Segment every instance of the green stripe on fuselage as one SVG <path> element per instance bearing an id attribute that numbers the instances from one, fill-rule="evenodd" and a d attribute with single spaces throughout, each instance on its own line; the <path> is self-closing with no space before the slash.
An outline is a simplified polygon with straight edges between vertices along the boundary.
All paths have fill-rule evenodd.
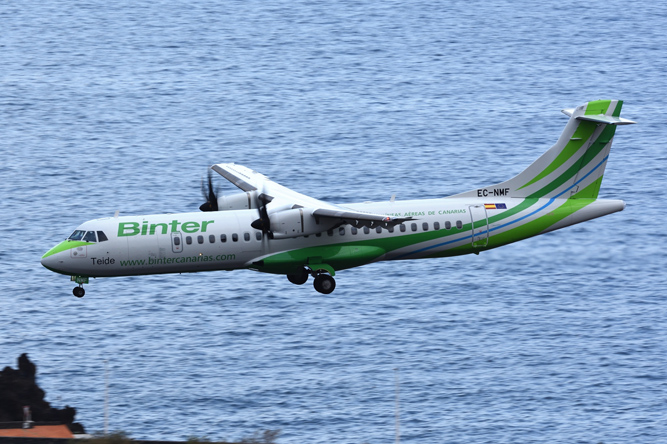
<path id="1" fill-rule="evenodd" d="M 471 223 L 466 223 L 459 229 L 447 230 L 443 229 L 412 234 L 345 242 L 338 244 L 304 248 L 280 253 L 264 258 L 261 265 L 253 266 L 264 272 L 283 274 L 296 272 L 297 267 L 307 264 L 309 259 L 317 258 L 339 270 L 350 268 L 370 262 L 386 253 L 410 246 L 463 234 L 469 235 L 471 231 Z M 539 199 L 524 199 L 521 203 L 510 209 L 488 218 L 489 223 L 496 223 L 524 211 L 537 203 Z M 470 242 L 463 251 L 452 249 L 450 255 L 466 254 L 472 252 L 472 246 Z M 480 220 L 475 223 L 476 228 L 486 226 L 486 220 Z M 360 237 L 365 235 L 359 233 Z"/>
<path id="2" fill-rule="evenodd" d="M 488 220 L 489 224 L 492 224 L 501 221 L 521 212 L 536 204 L 539 200 L 535 198 L 526 198 L 519 204 L 512 208 L 494 216 L 489 217 Z M 477 228 L 483 226 L 484 222 L 483 220 L 476 222 L 475 227 Z"/>
<path id="3" fill-rule="evenodd" d="M 563 205 L 534 220 L 520 225 L 504 232 L 490 235 L 487 247 L 475 250 L 478 251 L 491 249 L 531 237 L 538 235 L 553 225 L 578 211 L 596 201 L 596 198 L 590 198 L 591 194 L 597 196 L 597 190 L 599 190 L 602 177 L 600 178 L 568 199 L 563 201 Z M 441 257 L 470 253 L 470 246 L 466 245 L 443 252 L 428 256 L 430 257 Z M 489 218 L 489 222 L 491 225 L 493 218 Z"/>
<path id="4" fill-rule="evenodd" d="M 295 273 L 298 268 L 315 259 L 330 265 L 337 270 L 350 268 L 368 263 L 391 251 L 440 239 L 444 240 L 453 236 L 472 233 L 471 223 L 466 223 L 459 229 L 430 231 L 406 235 L 346 242 L 338 244 L 304 248 L 280 253 L 266 257 L 258 267 L 261 271 L 280 274 Z M 563 204 L 535 220 L 523 223 L 504 232 L 494 234 L 489 237 L 489 244 L 483 248 L 472 247 L 472 242 L 468 242 L 464 245 L 438 252 L 427 257 L 455 256 L 494 248 L 537 235 L 564 218 L 596 200 L 582 197 L 592 194 L 594 189 L 598 189 L 601 178 L 596 181 L 567 200 L 563 200 Z M 489 225 L 500 222 L 524 211 L 538 203 L 538 198 L 525 198 L 522 202 L 510 209 L 488 218 Z M 486 221 L 482 219 L 475 222 L 475 227 L 480 228 L 486 226 Z"/>
<path id="5" fill-rule="evenodd" d="M 81 246 L 91 245 L 94 243 L 79 241 L 74 241 L 66 240 L 57 245 L 45 253 L 41 258 L 45 258 L 58 253 L 74 248 Z"/>
<path id="6" fill-rule="evenodd" d="M 420 233 L 362 240 L 348 241 L 337 244 L 297 249 L 276 254 L 266 257 L 258 264 L 253 264 L 252 268 L 256 268 L 263 272 L 280 274 L 295 273 L 299 267 L 315 261 L 331 265 L 336 271 L 366 264 L 375 260 L 388 252 L 441 238 L 445 238 L 458 235 L 471 233 L 471 223 L 466 223 L 459 229 L 429 231 Z M 359 233 L 358 237 L 365 236 Z"/>
<path id="7" fill-rule="evenodd" d="M 569 199 L 563 200 L 563 204 L 557 208 L 549 211 L 548 213 L 532 221 L 521 224 L 507 231 L 493 234 L 489 237 L 489 242 L 487 246 L 483 248 L 478 248 L 474 251 L 481 251 L 499 247 L 538 235 L 556 223 L 562 220 L 595 201 L 595 199 Z M 471 253 L 469 244 L 446 251 L 427 256 L 431 258 L 443 257 Z"/>

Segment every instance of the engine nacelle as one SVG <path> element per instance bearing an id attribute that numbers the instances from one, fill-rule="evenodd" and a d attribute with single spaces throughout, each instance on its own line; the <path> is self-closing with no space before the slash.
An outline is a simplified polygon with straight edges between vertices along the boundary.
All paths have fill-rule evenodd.
<path id="1" fill-rule="evenodd" d="M 318 221 L 315 217 L 310 214 L 311 210 L 301 208 L 287 210 L 281 211 L 271 214 L 270 218 L 271 224 L 271 230 L 275 239 L 291 238 L 319 233 L 334 227 L 337 222 L 326 218 L 322 218 Z"/>
<path id="2" fill-rule="evenodd" d="M 218 211 L 240 210 L 249 209 L 257 209 L 257 192 L 255 191 L 240 193 L 229 195 L 225 195 L 218 197 Z"/>

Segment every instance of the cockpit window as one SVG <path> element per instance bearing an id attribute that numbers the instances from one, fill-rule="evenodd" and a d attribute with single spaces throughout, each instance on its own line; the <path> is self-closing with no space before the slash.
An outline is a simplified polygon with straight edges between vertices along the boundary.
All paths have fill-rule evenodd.
<path id="1" fill-rule="evenodd" d="M 99 242 L 103 242 L 108 240 L 107 236 L 105 235 L 103 231 L 97 231 L 97 235 Z"/>
<path id="2" fill-rule="evenodd" d="M 85 231 L 83 230 L 75 230 L 68 238 L 68 240 L 77 241 L 81 240 L 83 237 L 85 233 Z"/>
<path id="3" fill-rule="evenodd" d="M 94 231 L 88 231 L 83 238 L 83 241 L 86 242 L 96 242 L 96 236 Z"/>

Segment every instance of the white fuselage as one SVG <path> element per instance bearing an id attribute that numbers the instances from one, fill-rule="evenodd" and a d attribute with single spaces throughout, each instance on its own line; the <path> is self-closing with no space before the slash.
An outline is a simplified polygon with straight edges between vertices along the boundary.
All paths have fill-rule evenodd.
<path id="1" fill-rule="evenodd" d="M 250 226 L 259 216 L 258 210 L 244 210 L 115 217 L 92 220 L 81 224 L 76 230 L 103 232 L 107 240 L 87 243 L 66 241 L 59 245 L 61 251 L 45 255 L 41 263 L 54 271 L 74 276 L 100 277 L 223 270 L 248 268 L 277 273 L 289 268 L 290 257 L 301 264 L 312 248 L 332 247 L 312 254 L 324 262 L 336 262 L 336 269 L 348 268 L 346 260 L 353 266 L 376 261 L 455 255 L 475 252 L 509 243 L 508 241 L 493 242 L 494 233 L 500 234 L 520 225 L 532 216 L 530 212 L 518 212 L 515 216 L 494 222 L 493 216 L 502 211 L 484 208 L 490 199 L 444 199 L 350 204 L 345 207 L 360 211 L 415 218 L 392 228 L 356 228 L 344 225 L 313 235 L 282 239 L 273 239 Z M 558 228 L 622 209 L 621 201 L 596 201 L 609 203 L 566 222 L 561 221 Z M 283 254 L 278 268 L 262 267 L 264 259 Z M 544 199 L 531 207 L 533 213 L 549 211 L 550 200 Z M 523 199 L 502 199 L 503 212 L 521 203 Z M 537 234 L 526 231 L 525 236 L 514 237 L 511 242 Z M 336 256 L 329 260 L 324 255 Z"/>

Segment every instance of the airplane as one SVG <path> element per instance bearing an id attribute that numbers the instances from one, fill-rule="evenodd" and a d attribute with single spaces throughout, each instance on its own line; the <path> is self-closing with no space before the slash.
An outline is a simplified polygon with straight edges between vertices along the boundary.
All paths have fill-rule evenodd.
<path id="1" fill-rule="evenodd" d="M 114 216 L 83 222 L 70 236 L 43 255 L 40 263 L 49 270 L 69 276 L 78 286 L 73 289 L 74 296 L 83 297 L 90 278 L 243 269 L 285 275 L 292 284 L 302 285 L 312 276 L 315 290 L 327 295 L 335 289 L 334 275 L 339 271 L 381 261 L 433 258 L 475 254 L 625 209 L 623 200 L 598 199 L 602 179 L 617 125 L 636 123 L 620 117 L 623 102 L 619 100 L 597 100 L 562 112 L 570 118 L 557 142 L 522 172 L 507 181 L 447 197 L 418 200 L 370 202 L 335 205 L 291 190 L 246 167 L 232 163 L 215 164 L 209 169 L 207 201 L 198 212 L 133 216 Z M 242 191 L 236 194 L 217 196 L 211 180 L 211 169 Z"/>

